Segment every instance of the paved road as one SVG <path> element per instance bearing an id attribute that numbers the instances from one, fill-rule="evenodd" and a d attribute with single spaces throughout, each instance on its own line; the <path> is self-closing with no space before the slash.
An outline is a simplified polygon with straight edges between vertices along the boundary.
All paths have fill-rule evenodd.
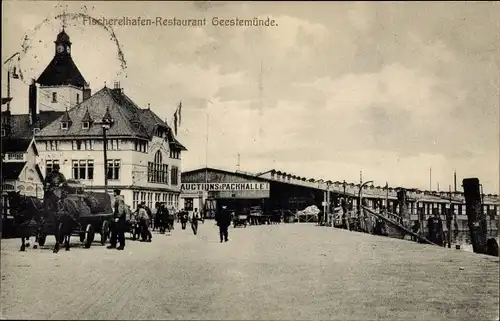
<path id="1" fill-rule="evenodd" d="M 77 247 L 54 255 L 49 248 L 18 252 L 19 240 L 2 240 L 1 259 L 1 304 L 2 318 L 75 319 L 330 319 L 357 320 L 498 320 L 499 289 L 499 263 L 497 258 L 459 251 L 306 224 L 289 224 L 230 229 L 230 242 L 220 244 L 215 225 L 208 221 L 200 227 L 199 236 L 194 236 L 189 230 L 181 231 L 179 224 L 171 235 L 154 235 L 153 243 L 128 242 L 125 251 L 108 250 L 97 243 L 89 250 Z"/>

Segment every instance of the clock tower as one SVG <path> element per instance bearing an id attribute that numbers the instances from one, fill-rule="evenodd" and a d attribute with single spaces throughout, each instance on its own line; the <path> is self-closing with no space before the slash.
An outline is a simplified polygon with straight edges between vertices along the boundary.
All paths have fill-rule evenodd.
<path id="1" fill-rule="evenodd" d="M 66 54 L 70 54 L 71 52 L 71 44 L 69 36 L 67 34 L 64 29 L 58 34 L 58 35 L 55 42 L 54 40 L 55 46 L 55 54 L 57 55 Z"/>
<path id="2" fill-rule="evenodd" d="M 90 96 L 90 90 L 87 83 L 73 60 L 71 53 L 71 44 L 70 37 L 63 28 L 54 41 L 55 47 L 55 54 L 51 61 L 36 81 L 39 85 L 38 104 L 37 110 L 44 111 L 58 111 L 62 112 L 75 106 Z"/>

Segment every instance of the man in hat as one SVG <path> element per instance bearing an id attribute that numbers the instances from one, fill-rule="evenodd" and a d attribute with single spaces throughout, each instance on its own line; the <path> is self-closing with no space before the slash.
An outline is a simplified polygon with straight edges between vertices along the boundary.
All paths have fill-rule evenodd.
<path id="1" fill-rule="evenodd" d="M 115 189 L 114 192 L 115 199 L 114 206 L 114 221 L 112 225 L 112 233 L 110 242 L 110 246 L 108 246 L 108 249 L 112 249 L 123 250 L 125 245 L 125 240 L 126 210 L 126 206 L 123 198 L 119 189 Z M 121 244 L 117 249 L 117 240 Z"/>
<path id="2" fill-rule="evenodd" d="M 227 208 L 227 206 L 222 206 L 222 207 L 221 211 L 218 211 L 216 215 L 215 219 L 219 228 L 220 242 L 228 242 L 228 227 L 230 226 L 231 222 L 231 214 Z"/>
<path id="3" fill-rule="evenodd" d="M 57 211 L 57 198 L 64 197 L 63 193 L 58 197 L 54 194 L 54 190 L 59 187 L 64 189 L 67 186 L 66 183 L 67 182 L 65 177 L 60 171 L 60 167 L 58 164 L 54 164 L 52 171 L 46 176 L 44 183 L 45 190 L 44 201 L 45 209 L 51 211 Z"/>

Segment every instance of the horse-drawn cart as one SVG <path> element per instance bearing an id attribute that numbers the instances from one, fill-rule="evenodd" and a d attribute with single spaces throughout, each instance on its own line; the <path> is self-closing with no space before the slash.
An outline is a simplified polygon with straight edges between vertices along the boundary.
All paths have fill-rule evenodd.
<path id="1" fill-rule="evenodd" d="M 110 229 L 111 221 L 113 217 L 113 213 L 108 214 L 108 213 L 103 214 L 99 213 L 100 214 L 82 215 L 76 218 L 71 231 L 66 233 L 61 234 L 59 242 L 63 244 L 65 235 L 79 236 L 80 240 L 84 245 L 85 248 L 90 248 L 95 238 L 96 233 L 100 234 L 100 244 L 105 245 L 110 235 Z M 38 239 L 39 246 L 44 246 L 47 235 L 55 235 L 56 227 L 54 221 L 44 221 L 40 227 Z M 60 222 L 58 227 L 63 231 L 69 229 Z"/>
<path id="2" fill-rule="evenodd" d="M 83 186 L 76 182 L 67 187 L 67 190 L 57 189 L 52 192 L 52 196 L 44 200 L 45 216 L 40 225 L 38 236 L 38 242 L 40 246 L 44 246 L 47 235 L 56 235 L 56 252 L 60 243 L 65 243 L 66 249 L 69 250 L 69 245 L 70 237 L 74 235 L 79 237 L 85 248 L 90 248 L 95 238 L 96 233 L 100 233 L 100 243 L 104 246 L 110 235 L 110 228 L 113 217 L 110 194 L 104 193 L 92 193 L 84 192 Z M 50 202 L 50 204 L 45 204 L 46 202 Z"/>

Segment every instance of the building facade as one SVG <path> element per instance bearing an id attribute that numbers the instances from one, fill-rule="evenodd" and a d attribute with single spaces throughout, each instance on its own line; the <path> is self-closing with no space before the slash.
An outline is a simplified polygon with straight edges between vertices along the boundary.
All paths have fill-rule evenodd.
<path id="1" fill-rule="evenodd" d="M 2 183 L 2 213 L 3 217 L 9 214 L 9 207 L 7 193 L 11 191 L 15 191 L 27 196 L 31 196 L 39 198 L 43 198 L 43 174 L 38 164 L 39 156 L 37 148 L 33 139 L 28 139 L 8 138 L 4 137 L 1 141 L 2 147 L 2 159 L 1 163 Z"/>
<path id="2" fill-rule="evenodd" d="M 119 83 L 115 83 L 114 88 L 105 87 L 92 95 L 87 83 L 71 58 L 71 43 L 69 37 L 64 30 L 56 37 L 54 57 L 38 79 L 30 86 L 28 123 L 35 136 L 40 158 L 40 165 L 43 175 L 47 175 L 57 163 L 65 177 L 81 181 L 89 190 L 104 191 L 106 186 L 110 194 L 116 188 L 121 189 L 126 203 L 135 209 L 142 200 L 153 209 L 155 202 L 165 202 L 172 207 L 177 208 L 180 193 L 181 153 L 187 149 L 175 137 L 170 127 L 149 108 L 141 109 L 125 94 Z M 39 118 L 49 113 L 54 117 L 49 122 L 44 122 Z M 106 130 L 103 121 L 108 118 L 113 121 Z M 106 167 L 104 157 L 105 144 L 106 144 Z"/>

